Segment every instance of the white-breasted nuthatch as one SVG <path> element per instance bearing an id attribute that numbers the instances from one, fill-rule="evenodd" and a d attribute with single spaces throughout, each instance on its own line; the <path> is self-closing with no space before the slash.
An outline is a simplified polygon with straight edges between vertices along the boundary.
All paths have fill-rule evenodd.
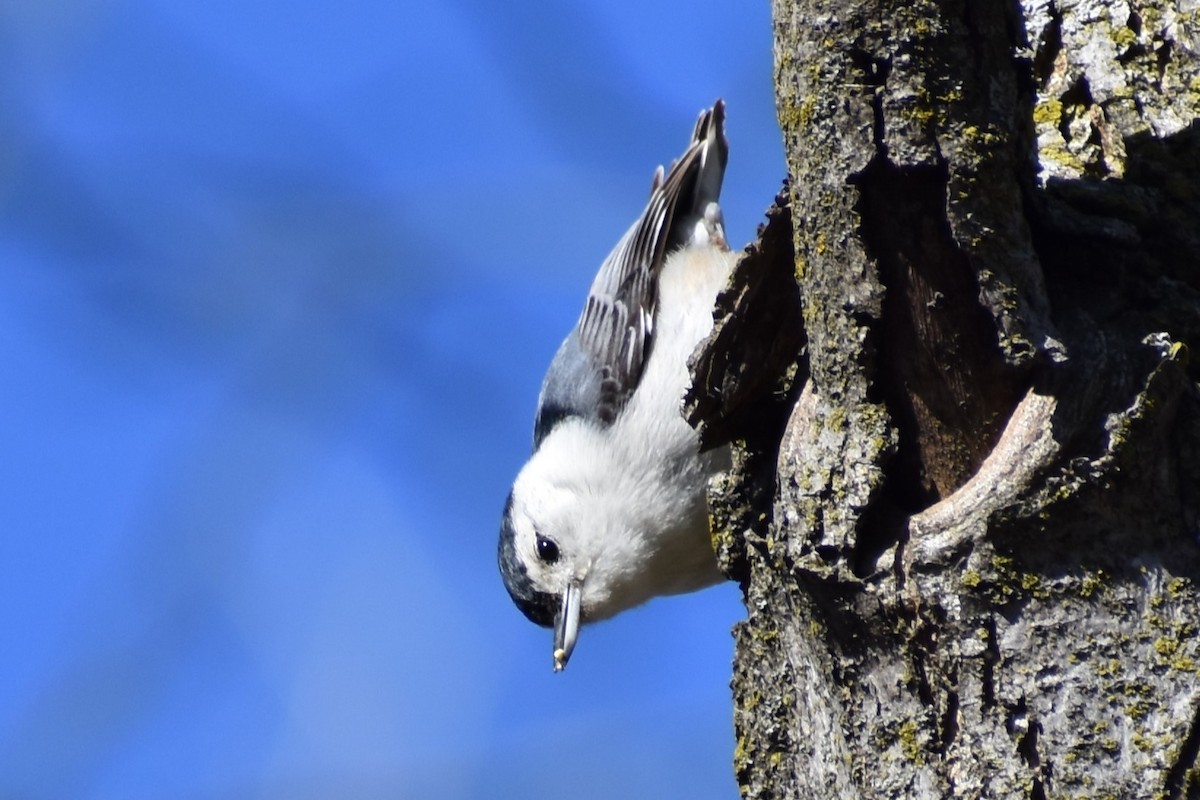
<path id="1" fill-rule="evenodd" d="M 655 172 L 648 205 L 599 268 L 578 323 L 558 349 L 543 382 L 534 424 L 534 452 L 515 480 L 503 514 L 498 557 L 504 583 L 516 605 L 533 623 L 554 628 L 554 670 L 561 671 L 569 659 L 582 623 L 602 620 L 657 596 L 698 590 L 721 580 L 711 545 L 705 492 L 708 477 L 728 465 L 728 448 L 700 453 L 698 435 L 682 416 L 682 398 L 689 385 L 687 359 L 712 328 L 715 299 L 738 257 L 728 249 L 718 200 L 729 150 L 723 132 L 724 104 L 719 100 L 697 120 L 690 145 L 665 174 L 661 165 Z"/>

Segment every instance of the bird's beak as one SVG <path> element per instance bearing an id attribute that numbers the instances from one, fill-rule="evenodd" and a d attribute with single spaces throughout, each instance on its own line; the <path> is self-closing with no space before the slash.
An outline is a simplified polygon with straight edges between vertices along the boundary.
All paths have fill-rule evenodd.
<path id="1" fill-rule="evenodd" d="M 580 625 L 580 605 L 582 590 L 580 582 L 574 579 L 569 581 L 563 595 L 560 609 L 555 619 L 554 634 L 554 672 L 560 672 L 565 668 L 576 643 Z"/>

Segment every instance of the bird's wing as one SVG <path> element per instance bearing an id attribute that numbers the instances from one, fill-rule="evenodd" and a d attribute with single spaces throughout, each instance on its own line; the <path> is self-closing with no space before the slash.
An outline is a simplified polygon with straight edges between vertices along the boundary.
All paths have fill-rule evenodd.
<path id="1" fill-rule="evenodd" d="M 664 175 L 660 166 L 656 171 L 646 207 L 602 264 L 594 280 L 579 321 L 559 349 L 543 382 L 534 434 L 535 450 L 554 425 L 566 418 L 581 417 L 601 425 L 611 424 L 636 388 L 653 342 L 658 275 L 667 253 L 690 239 L 689 227 L 696 224 L 708 204 L 717 200 L 728 154 L 723 129 L 724 107 L 720 101 L 700 115 L 689 146 Z"/>

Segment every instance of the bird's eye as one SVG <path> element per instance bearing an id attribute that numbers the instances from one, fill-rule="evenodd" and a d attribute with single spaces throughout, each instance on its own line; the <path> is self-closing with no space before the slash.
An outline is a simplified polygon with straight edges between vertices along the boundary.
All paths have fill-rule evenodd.
<path id="1" fill-rule="evenodd" d="M 544 562 L 548 564 L 554 564 L 559 558 L 559 550 L 557 544 L 552 540 L 539 534 L 536 539 L 536 546 L 538 557 Z"/>

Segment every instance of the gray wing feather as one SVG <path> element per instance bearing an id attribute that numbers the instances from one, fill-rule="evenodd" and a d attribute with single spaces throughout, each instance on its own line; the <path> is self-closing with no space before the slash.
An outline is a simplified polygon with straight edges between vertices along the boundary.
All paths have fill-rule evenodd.
<path id="1" fill-rule="evenodd" d="M 602 264 L 592 284 L 579 321 L 557 351 L 542 385 L 534 431 L 535 449 L 555 425 L 565 418 L 580 417 L 602 426 L 611 424 L 635 389 L 652 346 L 658 274 L 668 252 L 687 242 L 690 230 L 710 202 L 717 202 L 727 156 L 727 147 L 723 132 L 724 107 L 720 101 L 700 115 L 690 145 L 663 177 L 661 166 L 656 170 L 647 206 Z"/>

